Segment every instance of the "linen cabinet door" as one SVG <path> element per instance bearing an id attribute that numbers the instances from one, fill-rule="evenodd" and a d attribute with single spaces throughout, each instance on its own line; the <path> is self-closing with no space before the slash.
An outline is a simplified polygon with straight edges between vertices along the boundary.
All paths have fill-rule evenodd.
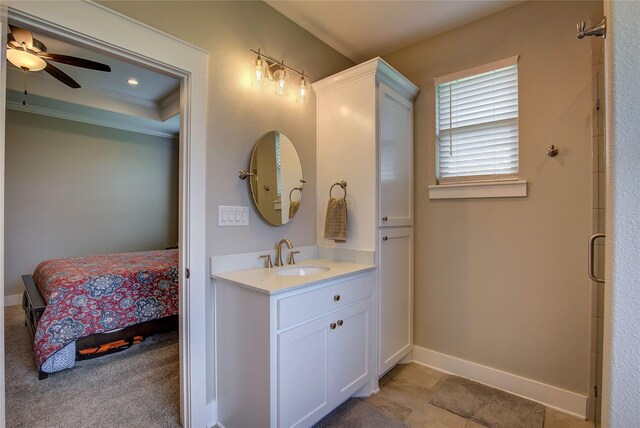
<path id="1" fill-rule="evenodd" d="M 380 229 L 379 246 L 380 251 L 379 268 L 379 360 L 378 374 L 382 375 L 400 361 L 412 348 L 413 276 L 412 272 L 413 256 L 413 231 L 411 227 L 406 228 Z"/>
<path id="2" fill-rule="evenodd" d="M 344 401 L 365 385 L 370 379 L 371 366 L 370 361 L 370 343 L 371 299 L 367 300 L 338 312 L 334 315 L 336 328 L 329 332 L 330 365 L 330 390 L 334 397 L 334 406 Z"/>
<path id="3" fill-rule="evenodd" d="M 283 333 L 278 334 L 278 427 L 308 427 L 330 410 L 329 377 L 329 343 L 330 325 L 334 317 L 316 320 L 292 329 Z"/>
<path id="4" fill-rule="evenodd" d="M 379 148 L 379 169 L 378 173 L 379 187 L 379 204 L 378 223 L 380 227 L 397 226 L 409 226 L 413 224 L 413 208 L 412 204 L 413 192 L 413 104 L 408 100 L 386 86 L 380 82 L 378 91 L 379 109 Z"/>

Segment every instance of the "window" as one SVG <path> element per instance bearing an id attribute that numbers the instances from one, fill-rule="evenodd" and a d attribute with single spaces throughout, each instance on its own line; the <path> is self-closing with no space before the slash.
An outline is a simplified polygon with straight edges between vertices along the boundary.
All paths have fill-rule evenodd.
<path id="1" fill-rule="evenodd" d="M 437 178 L 439 184 L 480 181 L 495 181 L 509 179 L 517 179 L 519 167 L 518 126 L 518 75 L 517 56 L 435 79 L 436 91 L 436 144 Z"/>

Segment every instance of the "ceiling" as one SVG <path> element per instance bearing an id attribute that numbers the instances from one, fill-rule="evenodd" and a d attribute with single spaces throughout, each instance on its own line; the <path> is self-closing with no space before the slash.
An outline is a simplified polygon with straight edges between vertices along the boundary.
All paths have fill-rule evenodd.
<path id="1" fill-rule="evenodd" d="M 317 0 L 299 1 L 265 0 L 272 7 L 356 63 L 386 54 L 459 26 L 495 13 L 519 3 L 524 0 L 434 0 L 412 1 L 397 0 L 381 1 L 327 1 Z"/>
<path id="2" fill-rule="evenodd" d="M 95 71 L 53 62 L 55 66 L 66 73 L 83 87 L 76 89 L 72 89 L 52 77 L 44 71 L 34 72 L 24 72 L 8 62 L 7 69 L 7 99 L 9 108 L 132 131 L 167 137 L 175 137 L 179 130 L 179 80 L 87 49 L 34 32 L 34 37 L 46 45 L 48 52 L 84 58 L 107 64 L 111 67 L 111 73 Z M 126 82 L 131 78 L 138 80 L 138 85 L 132 86 Z M 28 95 L 23 95 L 26 88 Z"/>
<path id="3" fill-rule="evenodd" d="M 49 52 L 81 57 L 110 65 L 112 73 L 105 73 L 54 63 L 83 86 L 79 89 L 69 88 L 44 72 L 24 72 L 11 65 L 7 67 L 7 95 L 8 107 L 43 114 L 117 128 L 163 136 L 176 136 L 179 130 L 179 80 L 42 34 L 33 33 L 35 37 L 45 44 Z M 524 0 L 438 0 L 406 1 L 402 0 L 372 1 L 367 0 L 335 1 L 310 0 L 301 1 L 265 0 L 268 4 L 347 57 L 357 63 L 388 53 L 517 4 Z M 139 83 L 136 87 L 126 83 L 129 78 L 137 79 Z M 23 93 L 25 86 L 29 94 L 25 97 Z"/>

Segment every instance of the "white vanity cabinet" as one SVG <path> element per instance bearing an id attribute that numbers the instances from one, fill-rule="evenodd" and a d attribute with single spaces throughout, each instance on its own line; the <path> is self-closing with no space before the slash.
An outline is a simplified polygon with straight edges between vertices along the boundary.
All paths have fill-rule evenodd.
<path id="1" fill-rule="evenodd" d="M 409 100 L 383 83 L 379 83 L 378 95 L 379 119 L 378 123 L 379 143 L 378 155 L 379 163 L 378 179 L 379 183 L 378 196 L 378 227 L 407 226 L 413 226 L 413 103 Z"/>
<path id="2" fill-rule="evenodd" d="M 413 326 L 413 228 L 409 227 L 380 229 L 379 255 L 381 262 L 379 268 L 379 298 L 380 302 L 379 329 L 378 373 L 382 374 L 388 371 L 410 351 L 412 346 Z"/>
<path id="3" fill-rule="evenodd" d="M 371 316 L 371 302 L 368 300 L 278 334 L 277 340 L 278 360 L 278 427 L 302 427 L 311 425 L 351 396 L 368 382 L 371 371 L 370 362 L 370 342 L 369 335 Z"/>
<path id="4" fill-rule="evenodd" d="M 317 239 L 319 245 L 337 249 L 365 250 L 371 252 L 378 268 L 374 299 L 375 303 L 376 369 L 379 377 L 408 355 L 412 348 L 413 290 L 413 101 L 420 90 L 380 58 L 376 58 L 312 84 L 317 102 L 317 216 L 318 220 Z M 323 239 L 329 188 L 341 179 L 347 181 L 348 231 L 346 242 L 336 242 Z M 341 196 L 340 191 L 334 190 L 333 196 Z"/>
<path id="5" fill-rule="evenodd" d="M 226 428 L 261 427 L 309 427 L 375 379 L 376 370 L 373 365 L 372 332 L 372 314 L 373 272 L 369 270 L 344 277 L 272 294 L 220 278 L 216 278 L 216 293 L 217 399 L 219 424 Z"/>

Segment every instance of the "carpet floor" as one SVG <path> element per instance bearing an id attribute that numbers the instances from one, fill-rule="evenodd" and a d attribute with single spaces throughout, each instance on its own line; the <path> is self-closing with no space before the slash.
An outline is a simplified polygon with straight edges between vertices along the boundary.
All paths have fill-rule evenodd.
<path id="1" fill-rule="evenodd" d="M 23 312 L 20 306 L 5 307 L 5 343 L 6 427 L 113 427 L 179 427 L 179 349 L 177 331 L 147 337 L 143 342 L 125 351 L 91 360 L 79 362 L 72 369 L 50 375 L 47 379 L 38 380 L 32 341 L 24 322 Z"/>

